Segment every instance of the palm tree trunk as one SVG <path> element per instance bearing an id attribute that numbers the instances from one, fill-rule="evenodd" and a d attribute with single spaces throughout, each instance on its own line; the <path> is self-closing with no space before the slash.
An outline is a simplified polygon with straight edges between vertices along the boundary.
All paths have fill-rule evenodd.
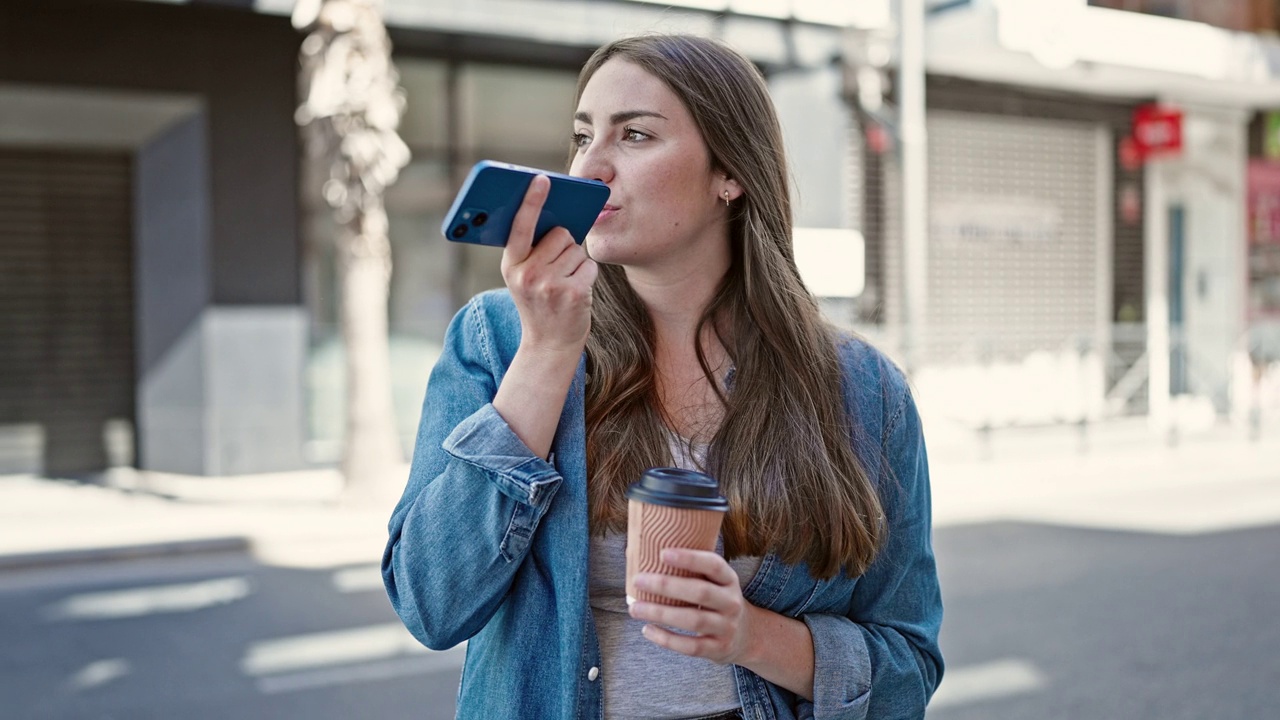
<path id="1" fill-rule="evenodd" d="M 396 427 L 391 385 L 388 333 L 388 302 L 391 271 L 391 250 L 387 232 L 387 218 L 381 199 L 367 196 L 363 208 L 344 229 L 338 245 L 338 261 L 341 280 L 341 326 L 346 352 L 346 383 L 347 405 L 344 452 L 340 468 L 347 482 L 347 493 L 353 497 L 370 497 L 400 467 L 403 457 Z"/>
<path id="2" fill-rule="evenodd" d="M 327 165 L 328 177 L 321 192 L 342 229 L 335 243 L 340 282 L 340 320 L 345 348 L 347 407 L 341 468 L 349 499 L 375 499 L 385 485 L 398 485 L 403 479 L 393 475 L 404 459 L 399 442 L 392 399 L 388 335 L 388 301 L 392 262 L 383 193 L 410 159 L 409 149 L 395 132 L 405 105 L 392 58 L 390 41 L 382 20 L 382 0 L 297 0 L 292 17 L 294 27 L 309 32 L 301 47 L 301 102 L 294 119 L 306 129 L 305 138 L 311 156 Z"/>

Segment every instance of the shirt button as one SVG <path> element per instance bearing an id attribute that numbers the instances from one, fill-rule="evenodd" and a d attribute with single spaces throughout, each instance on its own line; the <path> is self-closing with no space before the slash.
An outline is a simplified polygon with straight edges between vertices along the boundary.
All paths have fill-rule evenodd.
<path id="1" fill-rule="evenodd" d="M 598 678 L 599 674 L 599 668 L 594 666 L 590 668 L 587 674 L 588 680 L 594 682 Z"/>

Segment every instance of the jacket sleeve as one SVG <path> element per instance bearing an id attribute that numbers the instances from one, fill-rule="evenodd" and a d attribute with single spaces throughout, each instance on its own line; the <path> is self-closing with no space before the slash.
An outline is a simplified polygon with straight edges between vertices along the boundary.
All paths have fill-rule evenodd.
<path id="1" fill-rule="evenodd" d="M 943 611 L 931 539 L 931 513 L 928 466 L 920 419 L 908 389 L 903 385 L 901 401 L 886 422 L 882 445 L 887 472 L 880 479 L 889 537 L 871 566 L 856 584 L 847 615 L 813 614 L 802 616 L 812 634 L 815 650 L 815 698 L 810 712 L 816 720 L 922 720 L 926 706 L 942 676 L 944 666 L 937 640 Z"/>
<path id="2" fill-rule="evenodd" d="M 551 464 L 534 454 L 515 434 L 492 406 L 503 365 L 494 350 L 481 295 L 457 314 L 446 333 L 444 350 L 430 376 L 406 488 L 390 519 L 388 542 L 382 560 L 382 573 L 389 600 L 409 631 L 429 648 L 446 650 L 476 634 L 500 606 L 528 549 L 531 538 L 563 480 Z"/>

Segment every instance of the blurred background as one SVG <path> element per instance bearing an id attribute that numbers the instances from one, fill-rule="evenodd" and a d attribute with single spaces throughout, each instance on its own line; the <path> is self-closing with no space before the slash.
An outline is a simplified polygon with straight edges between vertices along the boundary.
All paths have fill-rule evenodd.
<path id="1" fill-rule="evenodd" d="M 577 70 L 597 45 L 636 31 L 684 31 L 726 39 L 763 70 L 784 125 L 795 192 L 797 263 L 831 321 L 865 336 L 908 370 L 924 419 L 933 465 L 935 540 L 947 608 L 943 645 L 950 666 L 930 718 L 1280 718 L 1280 622 L 1280 388 L 1280 2 L 1258 0 L 302 0 L 9 0 L 0 5 L 0 602 L 0 716 L 19 718 L 239 718 L 451 717 L 463 648 L 428 653 L 399 627 L 377 575 L 387 517 L 403 483 L 429 372 L 452 314 L 476 292 L 501 285 L 497 250 L 444 242 L 438 227 L 470 165 L 483 158 L 563 170 Z M 391 467 L 352 496 L 350 339 L 343 339 L 345 217 L 332 170 L 335 149 L 308 139 L 318 120 L 314 59 L 372 18 L 386 24 L 396 75 L 387 74 L 398 119 L 381 143 L 408 151 L 384 197 L 389 274 L 381 363 Z"/>

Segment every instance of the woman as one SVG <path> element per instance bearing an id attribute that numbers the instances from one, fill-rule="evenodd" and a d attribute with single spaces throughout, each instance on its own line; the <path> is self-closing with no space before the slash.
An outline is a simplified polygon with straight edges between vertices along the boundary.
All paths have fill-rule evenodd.
<path id="1" fill-rule="evenodd" d="M 429 647 L 443 649 L 469 639 L 458 702 L 459 718 L 919 718 L 943 671 L 937 642 L 941 604 L 930 538 L 928 473 L 920 422 L 903 376 L 875 350 L 826 326 L 794 267 L 786 167 L 779 126 L 763 80 L 749 61 L 717 42 L 689 36 L 647 36 L 618 41 L 596 51 L 579 76 L 570 173 L 605 181 L 612 193 L 582 249 L 560 228 L 532 246 L 530 234 L 550 183 L 539 177 L 531 185 L 501 260 L 507 290 L 480 294 L 456 316 L 430 381 L 408 486 L 392 517 L 382 572 L 392 603 L 410 631 Z M 722 553 L 668 550 L 663 561 L 696 577 L 639 576 L 641 588 L 695 607 L 623 602 L 624 489 L 647 467 L 672 464 L 709 471 L 732 503 L 722 534 Z"/>

